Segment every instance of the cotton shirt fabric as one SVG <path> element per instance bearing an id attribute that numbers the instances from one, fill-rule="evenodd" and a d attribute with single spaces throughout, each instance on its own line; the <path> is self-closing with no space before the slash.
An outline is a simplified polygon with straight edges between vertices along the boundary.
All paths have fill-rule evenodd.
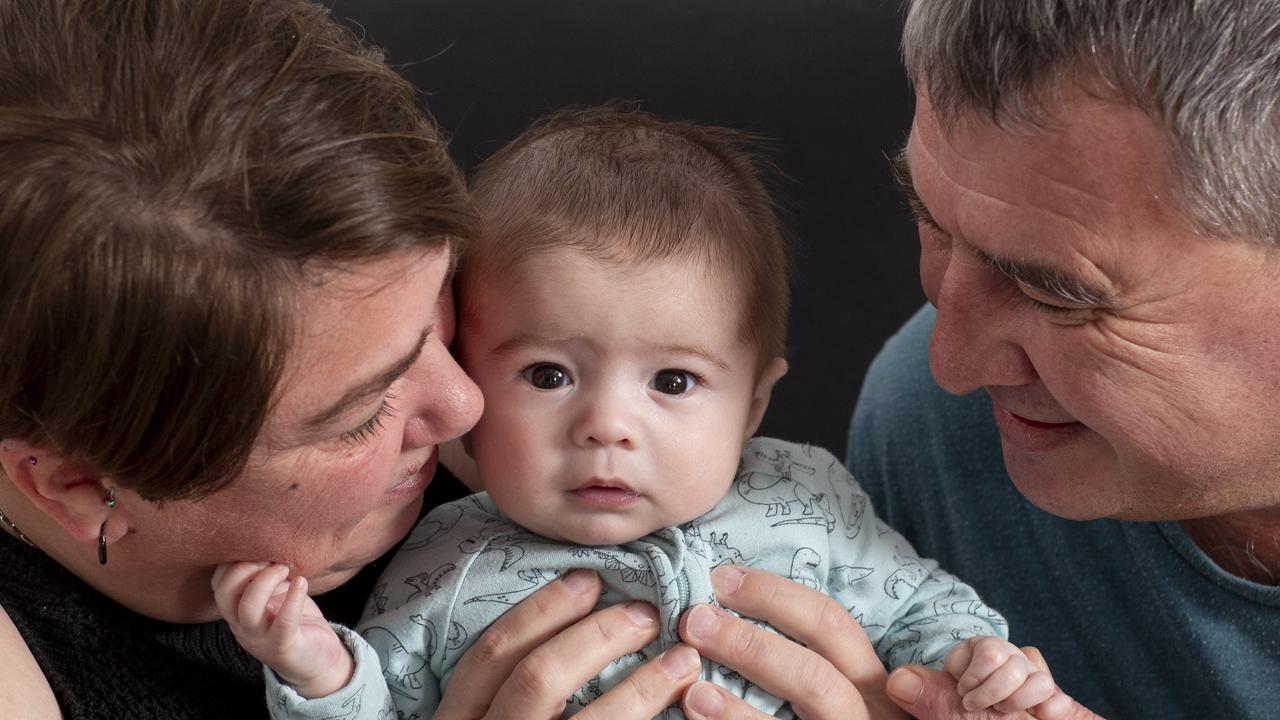
<path id="1" fill-rule="evenodd" d="M 683 526 L 662 529 L 622 546 L 579 546 L 548 540 L 513 524 L 483 492 L 433 510 L 412 533 L 375 588 L 370 606 L 355 633 L 342 633 L 357 658 L 357 672 L 347 687 L 327 697 L 306 701 L 267 672 L 272 711 L 277 717 L 350 718 L 431 717 L 450 678 L 455 664 L 486 627 L 514 605 L 571 568 L 589 568 L 599 572 L 605 588 L 600 606 L 641 599 L 660 609 L 661 637 L 642 651 L 619 659 L 567 700 L 565 715 L 572 714 L 613 686 L 637 666 L 678 642 L 678 619 L 691 604 L 715 602 L 709 573 L 723 563 L 743 564 L 784 575 L 837 598 L 864 627 L 881 660 L 891 666 L 907 663 L 939 664 L 952 644 L 975 635 L 1007 635 L 1004 620 L 963 583 L 916 554 L 909 544 L 875 517 L 865 495 L 837 458 L 822 449 L 757 437 L 745 446 L 736 478 L 724 499 L 708 513 Z M 777 717 L 794 717 L 789 705 L 747 682 L 733 670 L 704 661 L 702 676 Z M 682 718 L 673 707 L 663 717 Z"/>
<path id="2" fill-rule="evenodd" d="M 948 395 L 936 385 L 929 370 L 928 345 L 935 314 L 929 306 L 917 313 L 883 348 L 868 372 L 854 415 L 848 452 L 851 467 L 885 519 L 921 551 L 965 579 L 1008 618 L 1013 643 L 1039 647 L 1060 687 L 1095 712 L 1110 718 L 1275 718 L 1280 712 L 1280 588 L 1253 583 L 1223 571 L 1200 550 L 1177 522 L 1069 521 L 1036 509 L 1018 492 L 1007 475 L 989 398 L 984 390 L 959 397 Z"/>

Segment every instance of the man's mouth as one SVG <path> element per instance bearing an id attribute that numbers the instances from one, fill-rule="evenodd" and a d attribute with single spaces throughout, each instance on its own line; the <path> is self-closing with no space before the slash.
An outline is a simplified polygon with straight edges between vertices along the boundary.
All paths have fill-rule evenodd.
<path id="1" fill-rule="evenodd" d="M 1088 428 L 1078 421 L 1053 422 L 1033 419 L 1010 411 L 997 403 L 993 402 L 993 412 L 996 424 L 1003 439 L 1017 448 L 1032 452 L 1042 452 L 1057 449 L 1080 437 Z"/>

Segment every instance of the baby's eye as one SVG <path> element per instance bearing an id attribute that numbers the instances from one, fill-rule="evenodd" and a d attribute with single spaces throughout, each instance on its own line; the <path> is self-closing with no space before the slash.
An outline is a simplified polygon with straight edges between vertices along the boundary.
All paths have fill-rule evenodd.
<path id="1" fill-rule="evenodd" d="M 572 385 L 572 381 L 565 369 L 557 365 L 549 363 L 538 363 L 525 368 L 522 372 L 522 376 L 534 387 L 541 390 L 553 390 Z"/>
<path id="2" fill-rule="evenodd" d="M 694 374 L 687 371 L 676 369 L 665 369 L 656 373 L 651 383 L 652 387 L 658 391 L 670 395 L 681 395 L 688 392 L 699 383 Z"/>

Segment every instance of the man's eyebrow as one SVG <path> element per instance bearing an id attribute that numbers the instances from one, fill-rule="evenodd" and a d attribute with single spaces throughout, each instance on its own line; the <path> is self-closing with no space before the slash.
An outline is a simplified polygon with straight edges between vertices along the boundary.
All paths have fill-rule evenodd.
<path id="1" fill-rule="evenodd" d="M 1011 280 L 1072 304 L 1102 306 L 1110 305 L 1113 299 L 1109 292 L 1062 270 L 1040 263 L 994 256 L 971 244 L 967 244 L 968 249 L 985 264 Z M 896 184 L 906 200 L 915 220 L 937 234 L 947 237 L 951 236 L 933 218 L 914 187 L 905 145 L 890 158 L 890 166 Z"/>
<path id="2" fill-rule="evenodd" d="M 434 328 L 434 324 L 425 328 L 411 351 L 375 376 L 346 391 L 341 398 L 330 406 L 305 421 L 303 427 L 308 430 L 315 430 L 329 425 L 337 418 L 345 414 L 352 408 L 367 400 L 372 396 L 384 392 L 389 385 L 404 375 L 416 362 L 420 356 L 426 343 Z"/>
<path id="3" fill-rule="evenodd" d="M 969 250 L 983 262 L 1012 281 L 1027 286 L 1071 304 L 1105 307 L 1112 304 L 1114 298 L 1106 290 L 1059 269 L 1036 262 L 997 257 L 970 245 Z"/>
<path id="4" fill-rule="evenodd" d="M 934 219 L 920 198 L 914 186 L 907 157 L 906 144 L 889 158 L 891 172 L 896 186 L 902 194 L 915 221 L 926 226 L 933 232 L 945 236 L 950 236 Z"/>

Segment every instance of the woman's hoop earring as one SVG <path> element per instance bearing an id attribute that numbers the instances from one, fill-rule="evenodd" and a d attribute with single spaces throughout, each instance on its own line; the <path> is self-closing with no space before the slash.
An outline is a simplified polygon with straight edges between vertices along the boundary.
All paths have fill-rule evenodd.
<path id="1" fill-rule="evenodd" d="M 107 565 L 107 544 L 105 538 L 105 530 L 106 520 L 101 524 L 98 540 L 98 558 L 100 565 Z M 104 499 L 104 503 L 107 508 L 113 508 L 116 504 L 114 486 L 108 489 L 108 495 Z"/>
<path id="2" fill-rule="evenodd" d="M 106 565 L 107 561 L 107 547 L 105 537 L 105 527 L 106 523 L 105 520 L 100 529 L 98 540 L 98 558 L 100 565 Z"/>

